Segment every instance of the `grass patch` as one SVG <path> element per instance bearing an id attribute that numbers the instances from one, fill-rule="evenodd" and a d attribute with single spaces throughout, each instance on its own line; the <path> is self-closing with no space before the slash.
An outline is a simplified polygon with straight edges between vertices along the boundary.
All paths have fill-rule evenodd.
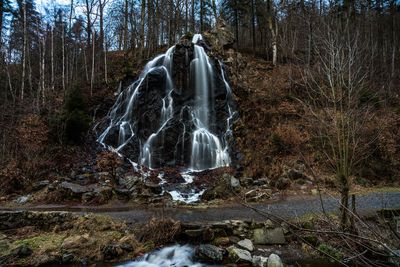
<path id="1" fill-rule="evenodd" d="M 26 245 L 31 248 L 34 252 L 40 250 L 41 253 L 45 252 L 50 251 L 58 250 L 60 248 L 63 241 L 65 237 L 65 235 L 57 234 L 49 233 L 51 234 L 45 234 L 34 237 L 23 239 L 18 240 L 12 243 L 13 244 L 9 247 L 12 249 L 22 245 Z"/>

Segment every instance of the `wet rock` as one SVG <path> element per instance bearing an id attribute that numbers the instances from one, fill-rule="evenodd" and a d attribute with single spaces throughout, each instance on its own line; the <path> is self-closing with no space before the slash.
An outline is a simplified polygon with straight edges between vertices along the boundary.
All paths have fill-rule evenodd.
<path id="1" fill-rule="evenodd" d="M 84 186 L 77 184 L 69 182 L 65 182 L 65 181 L 58 185 L 59 188 L 64 189 L 71 192 L 75 194 L 81 194 L 92 191 L 93 190 L 92 187 L 88 186 Z"/>
<path id="2" fill-rule="evenodd" d="M 267 267 L 283 267 L 283 265 L 282 261 L 279 256 L 273 253 L 268 257 L 268 260 Z"/>
<path id="3" fill-rule="evenodd" d="M 161 194 L 163 190 L 161 185 L 154 183 L 149 181 L 145 183 L 145 187 L 149 189 L 153 194 L 157 194 L 157 195 Z"/>
<path id="4" fill-rule="evenodd" d="M 238 246 L 251 252 L 254 250 L 254 246 L 251 240 L 247 239 L 246 239 L 239 241 L 237 244 Z"/>
<path id="5" fill-rule="evenodd" d="M 74 261 L 75 257 L 73 254 L 69 253 L 65 253 L 62 255 L 61 262 L 64 264 L 72 263 Z"/>
<path id="6" fill-rule="evenodd" d="M 274 244 L 285 244 L 286 240 L 285 240 L 283 228 L 279 227 L 272 229 L 261 228 L 255 229 L 254 228 L 253 236 L 253 240 L 255 244 L 269 245 Z"/>
<path id="7" fill-rule="evenodd" d="M 29 195 L 25 195 L 27 196 L 21 196 L 17 198 L 14 202 L 21 205 L 25 204 L 29 201 L 31 196 Z"/>
<path id="8" fill-rule="evenodd" d="M 87 242 L 89 238 L 89 235 L 87 234 L 83 235 L 79 235 L 68 237 L 64 240 L 61 246 L 64 249 L 71 249 L 78 248 L 83 245 L 82 244 Z"/>
<path id="9" fill-rule="evenodd" d="M 197 250 L 197 254 L 200 259 L 205 261 L 208 262 L 217 263 L 222 262 L 224 254 L 224 250 L 220 248 L 210 244 L 203 244 L 199 246 Z"/>
<path id="10" fill-rule="evenodd" d="M 246 250 L 240 249 L 234 246 L 232 246 L 226 249 L 229 253 L 229 258 L 233 260 L 235 262 L 243 262 L 252 263 L 252 257 L 250 252 Z"/>
<path id="11" fill-rule="evenodd" d="M 33 252 L 31 248 L 28 245 L 24 244 L 22 245 L 21 245 L 11 251 L 11 255 L 15 256 L 16 257 L 22 258 L 30 256 Z"/>
<path id="12" fill-rule="evenodd" d="M 122 177 L 119 180 L 119 184 L 132 191 L 135 187 L 141 180 L 141 178 L 137 176 L 130 175 L 126 175 L 128 176 Z"/>
<path id="13" fill-rule="evenodd" d="M 120 245 L 110 244 L 103 247 L 102 251 L 104 259 L 107 260 L 111 260 L 116 258 L 123 254 L 123 250 Z"/>
<path id="14" fill-rule="evenodd" d="M 252 261 L 254 267 L 267 267 L 268 262 L 268 258 L 267 257 L 259 256 L 255 255 L 257 256 L 253 256 Z"/>

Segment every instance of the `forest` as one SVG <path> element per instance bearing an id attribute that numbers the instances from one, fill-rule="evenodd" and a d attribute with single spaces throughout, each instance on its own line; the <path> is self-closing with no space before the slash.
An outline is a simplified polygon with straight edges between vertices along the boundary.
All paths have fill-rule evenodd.
<path id="1" fill-rule="evenodd" d="M 0 266 L 80 265 L 129 262 L 127 266 L 225 266 L 359 266 L 399 266 L 400 262 L 400 23 L 400 2 L 395 0 L 0 0 Z M 81 211 L 92 212 L 82 216 Z"/>

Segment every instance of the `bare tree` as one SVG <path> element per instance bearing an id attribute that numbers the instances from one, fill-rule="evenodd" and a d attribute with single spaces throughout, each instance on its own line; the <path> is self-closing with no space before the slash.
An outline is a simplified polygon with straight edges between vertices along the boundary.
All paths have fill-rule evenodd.
<path id="1" fill-rule="evenodd" d="M 317 64 L 304 71 L 304 78 L 307 89 L 307 98 L 300 100 L 305 106 L 310 122 L 310 127 L 319 143 L 317 147 L 325 157 L 329 166 L 333 169 L 341 196 L 341 225 L 346 229 L 349 225 L 348 211 L 349 207 L 349 194 L 351 187 L 351 176 L 355 171 L 356 166 L 369 155 L 368 150 L 369 144 L 375 140 L 377 136 L 365 135 L 365 128 L 366 122 L 372 119 L 371 108 L 369 104 L 363 104 L 360 100 L 361 92 L 367 88 L 366 80 L 368 71 L 359 42 L 358 32 L 351 32 L 347 26 L 343 31 L 333 23 L 321 29 L 317 39 L 319 43 L 315 50 Z"/>

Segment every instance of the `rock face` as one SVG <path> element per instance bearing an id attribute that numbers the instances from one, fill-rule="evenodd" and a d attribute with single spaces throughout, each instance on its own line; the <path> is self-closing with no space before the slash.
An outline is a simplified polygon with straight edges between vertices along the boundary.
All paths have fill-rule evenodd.
<path id="1" fill-rule="evenodd" d="M 210 57 L 204 52 L 210 49 L 206 41 L 197 35 L 192 41 L 184 37 L 179 43 L 172 47 L 163 55 L 157 57 L 148 63 L 137 81 L 121 92 L 115 104 L 110 112 L 108 124 L 100 135 L 98 140 L 102 144 L 113 147 L 134 162 L 153 168 L 183 166 L 196 170 L 200 170 L 230 165 L 229 144 L 232 138 L 230 128 L 235 115 L 231 90 L 225 78 L 222 66 L 217 59 Z M 219 42 L 226 43 L 229 38 L 223 37 Z"/>
<path id="2" fill-rule="evenodd" d="M 286 240 L 285 239 L 283 229 L 280 227 L 279 227 L 272 229 L 262 228 L 254 229 L 253 236 L 255 245 L 256 244 L 268 245 L 275 244 L 285 244 Z"/>
<path id="3" fill-rule="evenodd" d="M 243 248 L 251 252 L 254 250 L 254 246 L 251 240 L 247 239 L 243 239 L 245 240 L 242 240 L 237 243 L 239 247 Z"/>
<path id="4" fill-rule="evenodd" d="M 197 253 L 199 258 L 204 261 L 214 263 L 218 263 L 222 262 L 224 254 L 224 250 L 213 245 L 207 244 L 203 244 L 199 246 L 198 249 Z"/>
<path id="5" fill-rule="evenodd" d="M 250 252 L 246 250 L 240 249 L 236 247 L 232 246 L 227 249 L 229 253 L 229 257 L 235 262 L 243 262 L 252 263 L 252 257 Z"/>

